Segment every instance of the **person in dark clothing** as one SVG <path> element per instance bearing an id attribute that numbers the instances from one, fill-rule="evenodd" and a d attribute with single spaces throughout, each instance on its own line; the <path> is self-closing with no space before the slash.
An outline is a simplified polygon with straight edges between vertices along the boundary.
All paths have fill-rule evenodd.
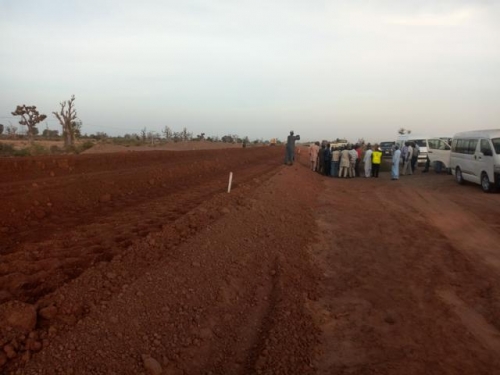
<path id="1" fill-rule="evenodd" d="M 290 135 L 287 138 L 286 150 L 285 159 L 285 164 L 289 165 L 293 165 L 294 160 L 295 146 L 295 142 L 296 140 L 300 140 L 300 135 L 295 136 L 293 131 L 290 131 Z"/>
<path id="2" fill-rule="evenodd" d="M 318 173 L 323 174 L 324 174 L 325 162 L 325 145 L 323 144 L 322 143 L 321 148 L 318 154 Z"/>
<path id="3" fill-rule="evenodd" d="M 325 145 L 324 154 L 324 169 L 323 174 L 327 176 L 330 176 L 331 169 L 332 155 L 329 145 Z"/>
<path id="4" fill-rule="evenodd" d="M 411 146 L 413 149 L 413 153 L 411 159 L 411 167 L 412 173 L 415 173 L 415 170 L 417 166 L 418 157 L 419 153 L 419 149 L 415 143 L 413 142 L 412 141 Z"/>

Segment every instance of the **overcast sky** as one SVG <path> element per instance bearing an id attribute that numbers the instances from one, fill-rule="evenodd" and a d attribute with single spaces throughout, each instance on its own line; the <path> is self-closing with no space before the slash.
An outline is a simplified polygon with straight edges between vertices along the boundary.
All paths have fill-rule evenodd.
<path id="1" fill-rule="evenodd" d="M 159 132 L 166 124 L 177 131 L 185 127 L 196 134 L 201 132 L 220 136 L 229 133 L 256 138 L 285 137 L 292 128 L 305 140 L 347 138 L 377 141 L 395 139 L 399 127 L 411 128 L 414 134 L 450 135 L 463 130 L 500 127 L 500 1 L 433 0 L 395 1 L 235 0 L 140 0 L 0 0 L 0 123 L 16 122 L 10 115 L 17 104 L 33 104 L 46 114 L 58 109 L 58 103 L 75 94 L 78 114 L 83 123 L 83 132 L 105 131 L 110 134 L 138 132 L 143 127 Z M 58 123 L 50 114 L 48 126 L 55 129 Z"/>

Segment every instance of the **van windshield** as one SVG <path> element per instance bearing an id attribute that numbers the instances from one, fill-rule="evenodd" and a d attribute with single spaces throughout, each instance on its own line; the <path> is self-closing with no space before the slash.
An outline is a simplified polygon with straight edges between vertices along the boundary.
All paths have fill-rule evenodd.
<path id="1" fill-rule="evenodd" d="M 388 147 L 388 148 L 392 147 L 395 143 L 396 142 L 381 142 L 380 145 L 380 147 Z"/>
<path id="2" fill-rule="evenodd" d="M 426 143 L 424 139 L 421 139 L 417 140 L 413 140 L 409 142 L 413 142 L 415 143 L 420 147 L 427 147 Z"/>
<path id="3" fill-rule="evenodd" d="M 500 138 L 494 138 L 496 139 L 492 139 L 492 142 L 495 149 L 495 153 L 498 155 L 500 155 Z"/>

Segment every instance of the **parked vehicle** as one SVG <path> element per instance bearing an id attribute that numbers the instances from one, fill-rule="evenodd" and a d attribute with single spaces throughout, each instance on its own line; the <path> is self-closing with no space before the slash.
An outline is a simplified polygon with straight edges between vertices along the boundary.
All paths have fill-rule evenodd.
<path id="1" fill-rule="evenodd" d="M 403 135 L 399 136 L 396 142 L 401 149 L 404 146 L 405 142 L 412 142 L 419 146 L 420 152 L 418 158 L 418 164 L 425 164 L 428 160 L 435 167 L 437 163 L 441 163 L 440 168 L 449 169 L 450 153 L 451 146 L 444 140 L 450 137 L 439 137 L 417 136 L 411 135 Z"/>
<path id="2" fill-rule="evenodd" d="M 463 132 L 457 134 L 453 137 L 450 161 L 450 167 L 457 182 L 461 185 L 465 181 L 469 181 L 481 185 L 484 192 L 491 192 L 500 186 L 500 129 L 486 130 Z"/>
<path id="3" fill-rule="evenodd" d="M 386 141 L 384 142 L 380 142 L 380 144 L 379 146 L 383 154 L 383 156 L 392 156 L 395 144 L 397 143 L 393 141 Z"/>

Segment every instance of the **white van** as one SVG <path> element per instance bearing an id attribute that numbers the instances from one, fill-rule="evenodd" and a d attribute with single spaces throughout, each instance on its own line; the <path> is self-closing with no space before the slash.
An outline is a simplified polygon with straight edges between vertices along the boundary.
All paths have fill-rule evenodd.
<path id="1" fill-rule="evenodd" d="M 400 135 L 396 142 L 401 150 L 405 143 L 406 142 L 413 142 L 419 146 L 420 153 L 418 159 L 418 163 L 425 164 L 428 157 L 431 164 L 441 163 L 443 168 L 447 169 L 449 168 L 450 152 L 451 147 L 447 141 L 451 137 L 439 137 L 417 136 L 411 134 L 407 135 Z"/>
<path id="2" fill-rule="evenodd" d="M 481 185 L 483 191 L 488 192 L 492 191 L 500 186 L 500 128 L 493 130 L 486 130 L 463 132 L 457 134 L 453 137 L 450 161 L 450 167 L 457 182 L 461 184 L 465 181 L 473 182 Z"/>

